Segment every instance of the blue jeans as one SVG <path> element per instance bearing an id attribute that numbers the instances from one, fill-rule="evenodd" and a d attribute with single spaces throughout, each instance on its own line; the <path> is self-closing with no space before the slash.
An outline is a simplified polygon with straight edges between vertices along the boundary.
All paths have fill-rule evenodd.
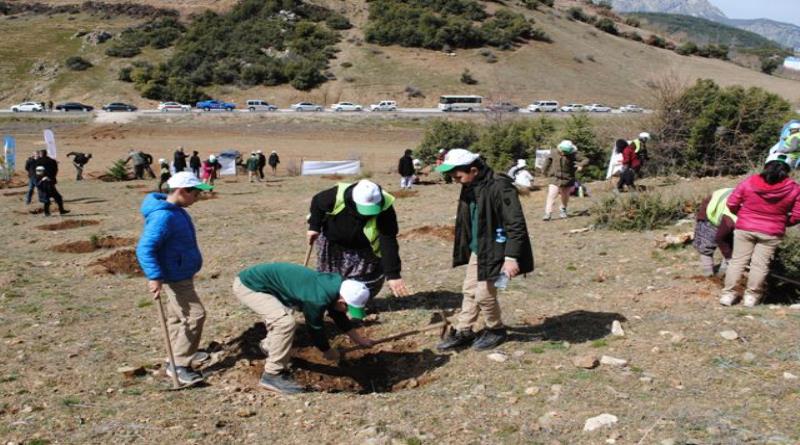
<path id="1" fill-rule="evenodd" d="M 35 179 L 30 177 L 29 178 L 29 187 L 26 196 L 26 201 L 25 199 L 26 204 L 30 204 L 32 199 L 33 193 L 35 189 Z"/>

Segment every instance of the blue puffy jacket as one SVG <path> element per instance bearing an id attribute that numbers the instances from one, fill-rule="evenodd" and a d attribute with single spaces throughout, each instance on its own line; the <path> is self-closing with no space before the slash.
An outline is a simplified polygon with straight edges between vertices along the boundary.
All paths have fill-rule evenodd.
<path id="1" fill-rule="evenodd" d="M 145 225 L 136 250 L 137 258 L 146 277 L 150 280 L 162 280 L 167 283 L 181 281 L 192 277 L 202 268 L 202 257 L 197 244 L 195 229 L 188 213 L 182 208 L 166 201 L 166 195 L 158 193 L 151 193 L 146 196 L 141 207 L 141 212 L 145 218 Z"/>

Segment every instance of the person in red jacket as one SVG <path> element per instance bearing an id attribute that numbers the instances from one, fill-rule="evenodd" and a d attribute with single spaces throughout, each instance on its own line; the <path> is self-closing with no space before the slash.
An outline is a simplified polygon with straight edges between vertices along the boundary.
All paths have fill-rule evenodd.
<path id="1" fill-rule="evenodd" d="M 620 171 L 620 178 L 617 185 L 618 192 L 623 192 L 626 186 L 629 191 L 635 191 L 634 181 L 636 176 L 636 172 L 641 166 L 641 162 L 633 144 L 629 144 L 625 139 L 618 139 L 616 142 L 616 149 L 618 153 L 622 153 L 623 158 L 622 163 L 622 167 Z"/>
<path id="2" fill-rule="evenodd" d="M 733 255 L 725 279 L 725 285 L 720 298 L 720 304 L 729 306 L 739 301 L 734 289 L 746 267 L 751 266 L 744 298 L 744 306 L 753 307 L 761 301 L 764 282 L 769 270 L 769 265 L 776 249 L 784 235 L 787 225 L 793 225 L 800 222 L 800 186 L 790 176 L 790 158 L 785 154 L 776 153 L 769 156 L 761 174 L 750 176 L 736 187 L 727 200 L 727 205 L 730 211 L 737 216 L 734 235 L 734 244 Z"/>

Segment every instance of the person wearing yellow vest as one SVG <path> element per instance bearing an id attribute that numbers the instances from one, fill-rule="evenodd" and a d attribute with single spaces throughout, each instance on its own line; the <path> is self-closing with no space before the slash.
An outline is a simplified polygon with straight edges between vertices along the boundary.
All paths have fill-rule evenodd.
<path id="1" fill-rule="evenodd" d="M 399 230 L 393 203 L 395 198 L 372 181 L 362 180 L 355 183 L 341 183 L 314 196 L 311 202 L 307 238 L 309 244 L 317 244 L 317 271 L 338 273 L 345 278 L 364 282 L 370 290 L 370 299 L 377 295 L 386 281 L 395 296 L 407 296 L 409 293 L 401 276 L 401 263 L 397 238 Z"/>
<path id="2" fill-rule="evenodd" d="M 639 157 L 639 166 L 634 168 L 635 173 L 638 177 L 642 177 L 641 169 L 647 162 L 649 159 L 647 148 L 647 143 L 651 138 L 650 134 L 646 132 L 642 132 L 637 139 L 630 141 L 630 145 L 633 145 L 635 154 Z"/>
<path id="3" fill-rule="evenodd" d="M 800 123 L 794 122 L 789 125 L 789 134 L 782 142 L 776 152 L 788 154 L 792 157 L 791 167 L 794 168 L 800 158 Z"/>
<path id="4" fill-rule="evenodd" d="M 733 236 L 735 228 L 736 216 L 727 208 L 727 200 L 734 188 L 724 188 L 715 191 L 701 203 L 696 213 L 696 222 L 693 245 L 700 255 L 700 263 L 703 275 L 709 278 L 715 274 L 714 253 L 718 247 L 723 257 L 717 271 L 717 275 L 724 276 L 733 252 Z"/>

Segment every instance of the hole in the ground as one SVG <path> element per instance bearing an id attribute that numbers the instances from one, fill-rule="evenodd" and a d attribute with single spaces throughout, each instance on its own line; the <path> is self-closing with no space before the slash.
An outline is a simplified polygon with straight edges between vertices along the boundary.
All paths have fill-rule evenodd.
<path id="1" fill-rule="evenodd" d="M 25 195 L 28 193 L 25 191 L 18 191 L 14 192 L 7 192 L 3 193 L 3 196 L 20 196 Z"/>
<path id="2" fill-rule="evenodd" d="M 103 237 L 94 237 L 89 240 L 70 242 L 57 245 L 51 249 L 57 252 L 68 253 L 89 253 L 101 249 L 108 249 L 133 245 L 136 240 L 132 238 L 123 238 L 111 236 L 107 236 Z"/>
<path id="3" fill-rule="evenodd" d="M 327 174 L 325 175 L 324 175 L 319 176 L 323 179 L 334 180 L 339 181 L 344 179 L 344 176 L 337 174 Z"/>
<path id="4" fill-rule="evenodd" d="M 60 230 L 77 228 L 87 226 L 100 224 L 100 222 L 96 220 L 66 220 L 61 222 L 52 224 L 37 226 L 37 228 L 41 230 L 54 231 Z"/>
<path id="5" fill-rule="evenodd" d="M 455 236 L 455 227 L 448 225 L 427 225 L 418 227 L 405 232 L 398 236 L 399 239 L 418 239 L 424 237 L 433 237 L 442 239 L 448 241 L 454 240 Z"/>
<path id="6" fill-rule="evenodd" d="M 98 272 L 112 274 L 121 274 L 131 276 L 144 276 L 137 260 L 135 250 L 131 249 L 125 249 L 113 253 L 105 257 L 99 259 L 89 264 L 89 266 L 98 266 Z"/>

